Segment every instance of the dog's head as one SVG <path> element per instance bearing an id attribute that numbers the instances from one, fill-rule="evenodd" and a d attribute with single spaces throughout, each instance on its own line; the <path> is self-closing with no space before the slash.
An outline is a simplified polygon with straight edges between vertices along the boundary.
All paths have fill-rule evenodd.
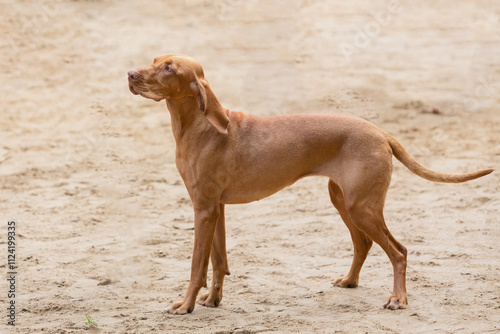
<path id="1" fill-rule="evenodd" d="M 153 64 L 145 67 L 137 68 L 128 72 L 129 89 L 133 94 L 142 96 L 156 101 L 167 100 L 178 100 L 191 97 L 197 100 L 199 109 L 203 112 L 208 121 L 220 132 L 227 133 L 227 128 L 229 120 L 226 114 L 219 110 L 209 110 L 207 103 L 207 90 L 209 90 L 208 83 L 205 79 L 202 66 L 193 58 L 179 54 L 167 54 L 155 58 Z"/>
<path id="2" fill-rule="evenodd" d="M 187 56 L 179 54 L 167 54 L 155 58 L 153 64 L 145 67 L 137 68 L 128 72 L 129 89 L 134 94 L 158 101 L 165 99 L 181 99 L 190 96 L 197 97 L 202 112 L 206 110 L 206 94 L 202 83 L 205 79 L 202 67 L 196 60 Z"/>

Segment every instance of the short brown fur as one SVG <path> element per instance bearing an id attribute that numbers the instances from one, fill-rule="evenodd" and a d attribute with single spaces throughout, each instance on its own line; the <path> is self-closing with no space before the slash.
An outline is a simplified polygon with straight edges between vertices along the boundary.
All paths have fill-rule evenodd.
<path id="1" fill-rule="evenodd" d="M 176 143 L 176 164 L 193 204 L 195 216 L 195 237 L 189 286 L 182 300 L 173 303 L 167 311 L 177 314 L 192 313 L 200 289 L 206 285 L 209 257 L 213 264 L 213 282 L 210 291 L 199 298 L 198 302 L 204 306 L 217 307 L 222 298 L 224 276 L 229 273 L 226 251 L 224 210 L 225 204 L 248 203 L 270 195 L 306 176 L 316 175 L 329 177 L 330 198 L 350 231 L 354 247 L 354 257 L 349 274 L 334 281 L 336 287 L 354 287 L 358 285 L 359 273 L 373 241 L 380 245 L 389 257 L 394 271 L 394 283 L 393 292 L 383 307 L 390 309 L 407 308 L 406 275 L 406 249 L 389 231 L 384 221 L 383 208 L 392 173 L 392 159 L 393 155 L 414 173 L 426 179 L 437 182 L 464 182 L 492 173 L 492 168 L 459 175 L 440 173 L 427 169 L 416 162 L 393 137 L 361 118 L 346 114 L 305 114 L 262 117 L 240 112 L 231 112 L 221 106 L 205 78 L 201 65 L 192 58 L 177 53 L 156 57 L 152 65 L 129 71 L 129 87 L 132 93 L 158 101 L 165 99 L 172 118 L 172 127 Z"/>

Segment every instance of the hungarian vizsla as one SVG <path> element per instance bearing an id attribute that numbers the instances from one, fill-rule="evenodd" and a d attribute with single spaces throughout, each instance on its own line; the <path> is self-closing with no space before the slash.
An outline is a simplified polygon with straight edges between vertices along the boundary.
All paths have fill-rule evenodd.
<path id="1" fill-rule="evenodd" d="M 347 114 L 304 114 L 263 117 L 240 112 L 232 112 L 222 107 L 205 78 L 203 68 L 195 59 L 179 54 L 167 54 L 154 59 L 152 65 L 127 72 L 130 92 L 157 101 L 165 100 L 171 115 L 173 132 L 176 143 L 176 164 L 194 206 L 194 245 L 190 281 L 184 297 L 170 306 L 168 313 L 185 314 L 193 311 L 199 290 L 207 284 L 207 273 L 210 256 L 213 268 L 213 281 L 210 291 L 199 298 L 200 305 L 217 307 L 222 299 L 224 277 L 229 274 L 226 250 L 224 209 L 226 204 L 248 203 L 271 195 L 305 176 L 325 176 L 329 178 L 328 186 L 331 200 L 350 232 L 354 246 L 354 257 L 349 274 L 332 282 L 336 287 L 357 287 L 361 268 L 373 241 L 380 245 L 391 261 L 394 273 L 393 292 L 383 307 L 390 309 L 407 308 L 406 280 L 407 250 L 389 231 L 384 221 L 383 208 L 391 177 L 393 155 L 412 172 L 430 181 L 456 183 L 468 181 L 491 173 L 493 168 L 458 175 L 436 172 L 419 165 L 393 137 L 364 119 Z"/>

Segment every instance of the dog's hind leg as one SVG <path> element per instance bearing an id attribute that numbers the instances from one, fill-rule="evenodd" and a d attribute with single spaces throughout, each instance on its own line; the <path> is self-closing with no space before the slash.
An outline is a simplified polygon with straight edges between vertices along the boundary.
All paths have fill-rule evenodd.
<path id="1" fill-rule="evenodd" d="M 393 292 L 384 306 L 385 308 L 392 309 L 406 308 L 407 304 L 406 279 L 407 251 L 405 247 L 395 239 L 388 229 L 384 220 L 383 211 L 386 193 L 390 183 L 390 176 L 392 168 L 389 164 L 378 163 L 380 164 L 362 165 L 352 166 L 349 170 L 350 175 L 349 179 L 344 179 L 340 186 L 344 195 L 345 207 L 350 218 L 353 224 L 369 238 L 378 244 L 385 252 L 388 256 L 392 264 L 394 273 L 394 281 Z"/>
<path id="2" fill-rule="evenodd" d="M 342 219 L 350 232 L 353 244 L 354 255 L 350 271 L 347 276 L 336 279 L 332 284 L 339 287 L 353 288 L 357 286 L 359 282 L 359 276 L 362 266 L 373 243 L 373 241 L 353 223 L 349 215 L 345 206 L 344 196 L 341 189 L 339 187 L 334 181 L 330 179 L 328 184 L 330 197 L 333 204 L 338 211 Z"/>

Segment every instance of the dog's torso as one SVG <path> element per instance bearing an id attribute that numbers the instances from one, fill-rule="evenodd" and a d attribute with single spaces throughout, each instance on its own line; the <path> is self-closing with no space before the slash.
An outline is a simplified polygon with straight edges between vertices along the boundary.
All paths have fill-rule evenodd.
<path id="1" fill-rule="evenodd" d="M 392 154 L 382 131 L 377 127 L 361 118 L 346 114 L 305 114 L 270 116 L 258 116 L 241 112 L 229 112 L 230 121 L 227 134 L 223 135 L 214 131 L 199 132 L 196 140 L 196 154 L 191 154 L 195 149 L 183 147 L 182 152 L 188 152 L 182 156 L 177 155 L 177 166 L 188 188 L 203 187 L 203 192 L 208 196 L 220 196 L 221 202 L 227 204 L 248 203 L 271 195 L 303 177 L 313 175 L 322 175 L 334 178 L 337 173 L 344 173 L 346 163 L 355 160 L 358 166 L 372 154 Z"/>

